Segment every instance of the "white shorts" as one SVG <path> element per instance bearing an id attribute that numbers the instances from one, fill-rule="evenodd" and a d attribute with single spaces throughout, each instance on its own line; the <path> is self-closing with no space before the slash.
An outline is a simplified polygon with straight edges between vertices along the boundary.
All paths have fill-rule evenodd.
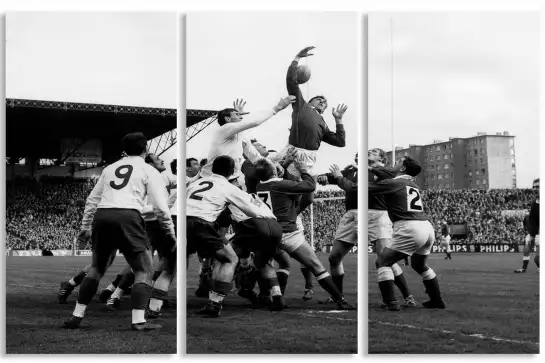
<path id="1" fill-rule="evenodd" d="M 447 250 L 448 253 L 450 249 L 450 243 L 451 237 L 449 236 L 441 236 L 439 237 L 440 243 L 440 247 Z"/>
<path id="2" fill-rule="evenodd" d="M 391 249 L 408 255 L 411 255 L 415 253 L 419 255 L 429 255 L 432 247 L 435 241 L 435 232 L 430 222 L 426 220 L 403 220 L 393 223 L 393 232 Z"/>
<path id="3" fill-rule="evenodd" d="M 304 226 L 303 224 L 301 215 L 298 215 L 296 221 L 296 225 L 298 230 L 302 232 L 304 232 Z"/>
<path id="4" fill-rule="evenodd" d="M 314 166 L 316 162 L 316 150 L 309 150 L 298 148 L 288 144 L 288 145 L 281 150 L 272 160 L 282 164 L 285 158 L 293 154 L 295 155 L 295 160 L 299 162 L 304 165 L 308 173 L 313 177 L 317 175 L 314 171 Z M 296 177 L 300 177 L 299 171 L 295 167 L 293 163 L 288 166 L 287 171 L 292 175 Z"/>
<path id="5" fill-rule="evenodd" d="M 531 237 L 531 235 L 529 234 L 527 234 L 525 240 L 525 245 L 530 245 Z M 539 235 L 536 235 L 534 240 L 534 244 L 535 246 L 539 246 Z"/>
<path id="6" fill-rule="evenodd" d="M 387 211 L 383 210 L 368 209 L 368 242 L 372 243 L 380 239 L 391 239 L 393 231 L 392 228 L 392 223 L 388 215 Z"/>
<path id="7" fill-rule="evenodd" d="M 303 232 L 299 230 L 296 231 L 282 234 L 282 238 L 279 248 L 291 254 L 294 251 L 306 242 L 306 240 Z"/>
<path id="8" fill-rule="evenodd" d="M 347 243 L 354 245 L 357 245 L 358 235 L 358 216 L 357 209 L 353 209 L 346 212 L 341 219 L 335 235 L 335 240 L 341 241 Z"/>

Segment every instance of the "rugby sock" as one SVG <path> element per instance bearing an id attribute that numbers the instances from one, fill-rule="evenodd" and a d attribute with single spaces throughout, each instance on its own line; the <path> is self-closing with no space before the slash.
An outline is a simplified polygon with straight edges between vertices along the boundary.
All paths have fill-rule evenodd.
<path id="1" fill-rule="evenodd" d="M 230 282 L 224 282 L 216 280 L 213 280 L 213 286 L 212 291 L 209 292 L 209 300 L 213 302 L 220 303 L 220 305 L 224 298 L 232 289 L 233 284 Z"/>
<path id="2" fill-rule="evenodd" d="M 87 306 L 83 304 L 77 303 L 73 313 L 73 316 L 81 318 L 83 318 L 85 314 L 86 308 Z"/>
<path id="3" fill-rule="evenodd" d="M 116 288 L 116 286 L 115 286 L 111 283 L 106 287 L 106 291 L 107 290 L 114 292 Z"/>
<path id="4" fill-rule="evenodd" d="M 152 296 L 150 300 L 149 305 L 150 310 L 157 312 L 162 308 L 163 302 L 167 297 L 168 295 L 168 291 L 158 290 L 160 289 L 153 288 L 152 291 Z"/>
<path id="5" fill-rule="evenodd" d="M 393 302 L 397 302 L 395 297 L 394 284 L 394 275 L 393 271 L 391 267 L 380 267 L 377 271 L 378 282 L 384 304 L 388 304 Z"/>
<path id="6" fill-rule="evenodd" d="M 276 273 L 279 284 L 281 291 L 282 295 L 285 295 L 285 291 L 290 271 L 285 269 L 278 269 Z"/>
<path id="7" fill-rule="evenodd" d="M 121 295 L 117 298 L 121 298 L 123 296 L 123 292 L 128 290 L 135 280 L 135 276 L 133 272 L 131 271 L 127 273 L 126 273 L 121 280 L 118 285 L 118 287 L 114 293 L 121 289 Z M 114 297 L 112 293 L 112 298 Z"/>
<path id="8" fill-rule="evenodd" d="M 82 271 L 80 271 L 75 277 L 70 280 L 69 281 L 70 285 L 74 287 L 80 285 L 87 274 L 86 272 Z"/>
<path id="9" fill-rule="evenodd" d="M 305 281 L 305 289 L 313 289 L 312 278 L 313 275 L 312 272 L 309 268 L 305 267 L 301 267 L 301 271 L 304 277 Z"/>
<path id="10" fill-rule="evenodd" d="M 334 265 L 330 262 L 331 273 L 332 279 L 335 285 L 341 294 L 343 293 L 343 286 L 344 270 L 342 262 L 341 261 L 338 265 Z"/>
<path id="11" fill-rule="evenodd" d="M 151 292 L 151 286 L 142 282 L 140 282 L 133 285 L 131 292 L 132 308 L 133 306 L 132 315 L 132 323 L 135 324 L 147 322 L 144 317 L 146 308 L 148 304 L 150 298 Z"/>
<path id="12" fill-rule="evenodd" d="M 271 286 L 267 279 L 263 278 L 262 276 L 258 276 L 257 281 L 259 288 L 259 296 L 269 296 L 269 286 Z M 277 285 L 279 285 L 278 279 L 275 275 L 274 280 L 275 280 Z"/>
<path id="13" fill-rule="evenodd" d="M 275 277 L 274 277 L 266 280 L 266 285 L 267 283 L 268 287 L 267 291 L 270 291 L 270 295 L 273 296 L 277 296 L 282 295 L 281 289 L 280 288 L 278 279 Z M 267 295 L 263 294 L 263 295 L 268 296 L 268 293 Z"/>
<path id="14" fill-rule="evenodd" d="M 525 270 L 527 269 L 529 263 L 530 257 L 531 256 L 523 256 L 523 260 L 522 269 Z"/>
<path id="15" fill-rule="evenodd" d="M 435 272 L 430 268 L 420 274 L 423 278 L 423 282 L 426 288 L 426 291 L 432 301 L 436 301 L 441 300 L 441 296 L 438 281 Z"/>
<path id="16" fill-rule="evenodd" d="M 110 285 L 107 289 L 110 290 L 110 289 L 110 286 L 114 287 L 111 290 L 112 292 L 117 287 L 119 283 L 122 279 L 124 275 L 125 274 L 117 274 L 113 280 L 112 281 Z"/>
<path id="17" fill-rule="evenodd" d="M 124 293 L 124 290 L 119 287 L 117 287 L 110 297 L 112 299 L 116 298 L 120 300 Z"/>
<path id="18" fill-rule="evenodd" d="M 540 267 L 539 262 L 539 255 L 536 255 L 534 259 L 534 261 L 538 268 Z"/>
<path id="19" fill-rule="evenodd" d="M 451 252 L 447 252 L 447 257 L 450 259 L 452 259 L 451 254 Z"/>
<path id="20" fill-rule="evenodd" d="M 98 289 L 99 284 L 99 280 L 93 278 L 85 277 L 82 282 L 81 285 L 78 299 L 78 303 L 84 305 L 88 305 L 91 301 L 95 295 Z"/>
<path id="21" fill-rule="evenodd" d="M 402 270 L 400 266 L 396 263 L 394 264 L 393 264 L 391 268 L 393 272 L 394 276 L 394 283 L 398 288 L 402 294 L 404 298 L 405 299 L 410 296 L 410 293 L 407 282 L 405 278 Z"/>
<path id="22" fill-rule="evenodd" d="M 323 271 L 316 274 L 315 275 L 316 279 L 322 288 L 330 294 L 332 298 L 335 302 L 343 300 L 343 297 L 335 285 L 330 275 L 327 271 Z"/>

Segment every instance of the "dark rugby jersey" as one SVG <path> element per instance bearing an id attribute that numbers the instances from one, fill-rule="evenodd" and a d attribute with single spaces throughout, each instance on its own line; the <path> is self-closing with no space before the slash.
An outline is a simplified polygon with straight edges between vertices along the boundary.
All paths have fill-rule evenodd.
<path id="1" fill-rule="evenodd" d="M 526 215 L 523 220 L 523 227 L 526 233 L 529 233 L 529 215 Z"/>
<path id="2" fill-rule="evenodd" d="M 259 183 L 259 179 L 255 176 L 256 171 L 255 166 L 253 163 L 248 160 L 245 160 L 241 167 L 241 170 L 244 175 L 245 179 L 246 191 L 251 194 L 255 194 L 257 185 Z"/>
<path id="3" fill-rule="evenodd" d="M 300 182 L 278 178 L 271 179 L 265 182 L 262 182 L 257 185 L 257 194 L 260 199 L 272 209 L 273 213 L 276 217 L 278 222 L 282 227 L 283 233 L 287 233 L 296 231 L 297 227 L 296 223 L 298 206 L 302 194 L 313 192 L 316 187 L 313 177 L 307 172 L 303 170 L 301 174 L 302 181 Z"/>
<path id="4" fill-rule="evenodd" d="M 539 235 L 539 198 L 537 198 L 532 204 L 530 210 L 530 212 L 528 222 L 528 232 L 531 236 L 536 237 L 534 236 Z"/>
<path id="5" fill-rule="evenodd" d="M 308 150 L 318 150 L 322 141 L 334 146 L 341 147 L 345 147 L 345 132 L 343 124 L 336 124 L 336 132 L 330 131 L 322 116 L 304 100 L 301 91 L 297 82 L 297 69 L 298 63 L 294 60 L 288 69 L 286 80 L 288 94 L 296 97 L 296 101 L 292 105 L 293 110 L 292 115 L 292 124 L 290 129 L 289 144 L 296 147 Z"/>
<path id="6" fill-rule="evenodd" d="M 443 224 L 441 227 L 441 235 L 445 237 L 450 235 L 450 230 L 447 224 Z"/>
<path id="7" fill-rule="evenodd" d="M 388 179 L 377 182 L 369 182 L 369 192 L 374 195 L 384 195 L 385 200 L 390 220 L 394 223 L 401 220 L 430 220 L 424 210 L 420 190 L 417 184 L 413 181 L 411 177 L 403 175 L 392 179 Z"/>
<path id="8" fill-rule="evenodd" d="M 376 167 L 368 170 L 368 182 L 378 182 L 387 179 L 391 179 L 395 177 L 395 172 L 391 168 L 384 166 Z M 373 195 L 368 190 L 368 209 L 381 210 L 387 210 L 386 202 L 383 195 Z"/>
<path id="9" fill-rule="evenodd" d="M 343 176 L 342 178 L 334 178 L 331 173 L 325 174 L 328 179 L 328 184 L 335 184 L 345 191 L 345 204 L 346 210 L 358 209 L 358 194 L 357 187 L 358 179 L 357 181 L 358 170 L 357 166 L 349 165 L 341 172 Z"/>

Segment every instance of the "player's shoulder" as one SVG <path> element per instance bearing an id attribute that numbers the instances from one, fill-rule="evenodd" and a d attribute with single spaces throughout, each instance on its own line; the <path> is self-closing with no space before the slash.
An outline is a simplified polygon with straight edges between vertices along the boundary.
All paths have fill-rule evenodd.
<path id="1" fill-rule="evenodd" d="M 375 181 L 381 181 L 386 179 L 390 179 L 394 178 L 396 173 L 395 172 L 391 167 L 383 166 L 377 166 L 370 169 L 369 170 L 369 174 L 374 180 Z"/>

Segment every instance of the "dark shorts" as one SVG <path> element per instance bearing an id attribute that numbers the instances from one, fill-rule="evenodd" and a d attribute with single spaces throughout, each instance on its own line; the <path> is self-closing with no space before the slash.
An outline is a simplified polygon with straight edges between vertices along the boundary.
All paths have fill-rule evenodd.
<path id="1" fill-rule="evenodd" d="M 228 208 L 225 208 L 225 209 L 219 216 L 216 221 L 217 225 L 218 223 L 219 228 L 225 228 L 229 227 L 232 223 L 231 214 Z"/>
<path id="2" fill-rule="evenodd" d="M 197 217 L 192 217 L 188 216 L 186 219 L 187 256 L 197 252 L 201 258 L 214 257 L 217 250 L 221 250 L 224 246 L 225 238 L 221 236 L 217 228 L 217 223 L 209 222 Z"/>
<path id="3" fill-rule="evenodd" d="M 176 263 L 176 250 L 172 251 L 174 246 L 172 241 L 161 227 L 158 221 L 146 221 L 146 229 L 151 246 L 153 251 L 157 251 L 159 257 L 167 263 L 167 270 L 172 273 L 175 267 Z M 177 222 L 175 218 L 173 218 L 175 229 L 175 233 L 177 229 Z"/>
<path id="4" fill-rule="evenodd" d="M 146 231 L 145 222 L 138 211 L 131 209 L 98 209 L 94 217 L 92 228 L 92 253 L 101 256 L 107 256 L 111 255 L 113 251 L 119 250 L 124 255 L 134 255 L 152 249 Z"/>
<path id="5" fill-rule="evenodd" d="M 271 258 L 275 255 L 277 247 L 279 246 L 282 239 L 282 228 L 276 220 L 270 219 L 251 218 L 245 221 L 235 224 L 233 228 L 235 233 L 231 241 L 238 251 L 247 250 L 256 253 L 262 253 L 266 259 Z"/>

